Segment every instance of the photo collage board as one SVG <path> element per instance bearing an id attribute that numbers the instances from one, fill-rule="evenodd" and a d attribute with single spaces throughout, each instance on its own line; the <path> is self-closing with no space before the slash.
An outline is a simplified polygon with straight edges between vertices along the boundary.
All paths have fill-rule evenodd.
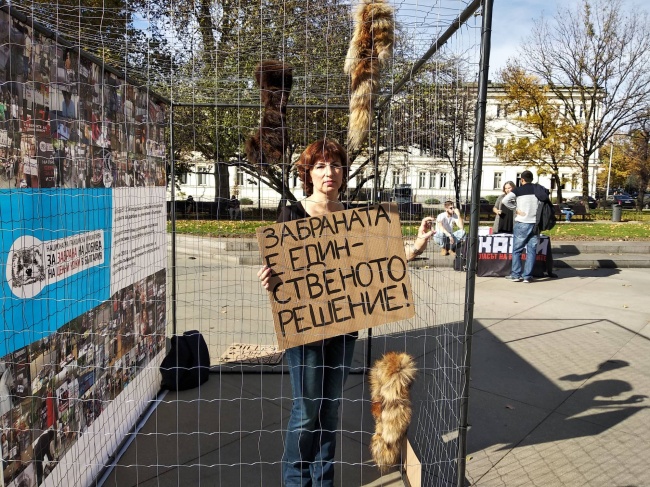
<path id="1" fill-rule="evenodd" d="M 144 87 L 133 86 L 80 51 L 57 43 L 33 23 L 21 21 L 4 9 L 0 10 L 0 261 L 2 265 L 0 352 L 0 447 L 3 471 L 0 486 L 83 485 L 81 476 L 72 472 L 69 462 L 90 455 L 89 467 L 95 475 L 112 452 L 106 450 L 106 424 L 122 423 L 133 418 L 105 419 L 112 410 L 145 369 L 157 367 L 165 349 L 166 321 L 166 128 L 167 106 Z M 139 394 L 147 395 L 159 387 L 149 383 Z M 95 438 L 93 447 L 89 448 L 88 436 Z M 118 445 L 120 438 L 111 438 L 112 444 Z M 152 397 L 142 397 L 142 405 Z"/>
<path id="2" fill-rule="evenodd" d="M 165 106 L 144 89 L 132 85 L 83 56 L 76 49 L 64 47 L 0 10 L 0 162 L 2 172 L 0 188 L 85 188 L 165 186 Z"/>

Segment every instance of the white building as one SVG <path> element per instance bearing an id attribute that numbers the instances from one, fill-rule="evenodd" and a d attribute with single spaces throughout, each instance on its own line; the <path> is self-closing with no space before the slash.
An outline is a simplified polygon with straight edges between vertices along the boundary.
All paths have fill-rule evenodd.
<path id="1" fill-rule="evenodd" d="M 449 164 L 442 160 L 422 154 L 418 148 L 410 147 L 407 151 L 393 152 L 380 156 L 380 180 L 386 190 L 400 184 L 411 184 L 415 202 L 425 203 L 433 199 L 440 201 L 454 198 L 454 173 Z M 511 137 L 519 138 L 527 136 L 512 120 L 513 114 L 508 114 L 501 102 L 503 91 L 496 85 L 489 85 L 481 181 L 481 197 L 501 194 L 503 184 L 507 181 L 518 183 L 522 172 L 527 169 L 533 172 L 536 181 L 554 191 L 555 185 L 550 175 L 538 175 L 536 167 L 524 165 L 517 166 L 505 165 L 496 157 L 495 148 Z M 180 192 L 177 197 L 180 201 L 190 195 L 197 201 L 215 201 L 214 164 L 202 158 L 199 153 L 194 153 L 191 163 L 192 171 L 180 180 Z M 260 200 L 263 207 L 276 207 L 281 197 L 277 192 L 265 186 L 260 187 L 256 178 L 248 175 L 236 167 L 230 167 L 230 189 L 241 198 L 251 199 L 256 207 Z M 582 194 L 582 181 L 578 167 L 566 167 L 559 172 L 563 183 L 563 197 L 568 198 Z M 468 171 L 468 162 L 473 156 L 472 141 L 466 141 L 463 151 L 467 160 L 462 163 L 461 186 L 461 200 L 471 199 L 468 183 L 472 176 Z M 597 166 L 597 156 L 593 155 L 591 165 L 589 194 L 594 195 L 596 188 L 596 173 L 602 169 Z M 298 199 L 304 195 L 298 177 L 290 177 L 289 188 Z M 351 190 L 356 188 L 359 178 L 352 178 L 347 185 Z M 363 186 L 370 190 L 373 184 L 371 179 Z M 365 169 L 372 172 L 372 166 Z"/>

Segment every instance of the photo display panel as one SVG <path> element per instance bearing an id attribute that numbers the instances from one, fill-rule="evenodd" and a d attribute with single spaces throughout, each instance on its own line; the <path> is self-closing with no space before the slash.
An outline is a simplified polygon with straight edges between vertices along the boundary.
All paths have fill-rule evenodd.
<path id="1" fill-rule="evenodd" d="M 166 308 L 165 106 L 146 89 L 131 85 L 78 50 L 60 44 L 6 12 L 0 10 L 0 162 L 4 173 L 0 181 L 0 252 L 2 267 L 0 358 L 0 426 L 3 472 L 0 485 L 38 486 L 48 481 L 56 485 L 85 485 L 97 474 L 159 387 L 157 368 L 165 346 Z"/>

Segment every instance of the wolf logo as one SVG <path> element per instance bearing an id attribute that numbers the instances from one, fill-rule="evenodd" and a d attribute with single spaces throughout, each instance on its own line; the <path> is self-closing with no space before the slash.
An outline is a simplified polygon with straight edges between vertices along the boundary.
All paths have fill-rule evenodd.
<path id="1" fill-rule="evenodd" d="M 12 283 L 13 287 L 18 288 L 45 280 L 45 271 L 43 263 L 43 257 L 40 248 L 33 246 L 20 249 L 13 253 L 12 266 Z"/>

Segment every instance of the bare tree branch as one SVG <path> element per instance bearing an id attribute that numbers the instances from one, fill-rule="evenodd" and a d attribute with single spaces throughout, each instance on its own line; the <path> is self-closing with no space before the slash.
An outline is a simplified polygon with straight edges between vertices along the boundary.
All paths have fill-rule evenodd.
<path id="1" fill-rule="evenodd" d="M 574 9 L 560 7 L 552 24 L 543 18 L 536 24 L 530 36 L 521 47 L 519 58 L 526 70 L 540 77 L 563 103 L 567 115 L 577 125 L 582 123 L 582 135 L 575 147 L 582 171 L 583 197 L 588 195 L 589 167 L 594 153 L 607 142 L 612 135 L 633 123 L 641 115 L 650 96 L 650 28 L 646 12 L 624 12 L 620 0 L 584 0 Z M 578 114 L 583 107 L 583 116 Z"/>

